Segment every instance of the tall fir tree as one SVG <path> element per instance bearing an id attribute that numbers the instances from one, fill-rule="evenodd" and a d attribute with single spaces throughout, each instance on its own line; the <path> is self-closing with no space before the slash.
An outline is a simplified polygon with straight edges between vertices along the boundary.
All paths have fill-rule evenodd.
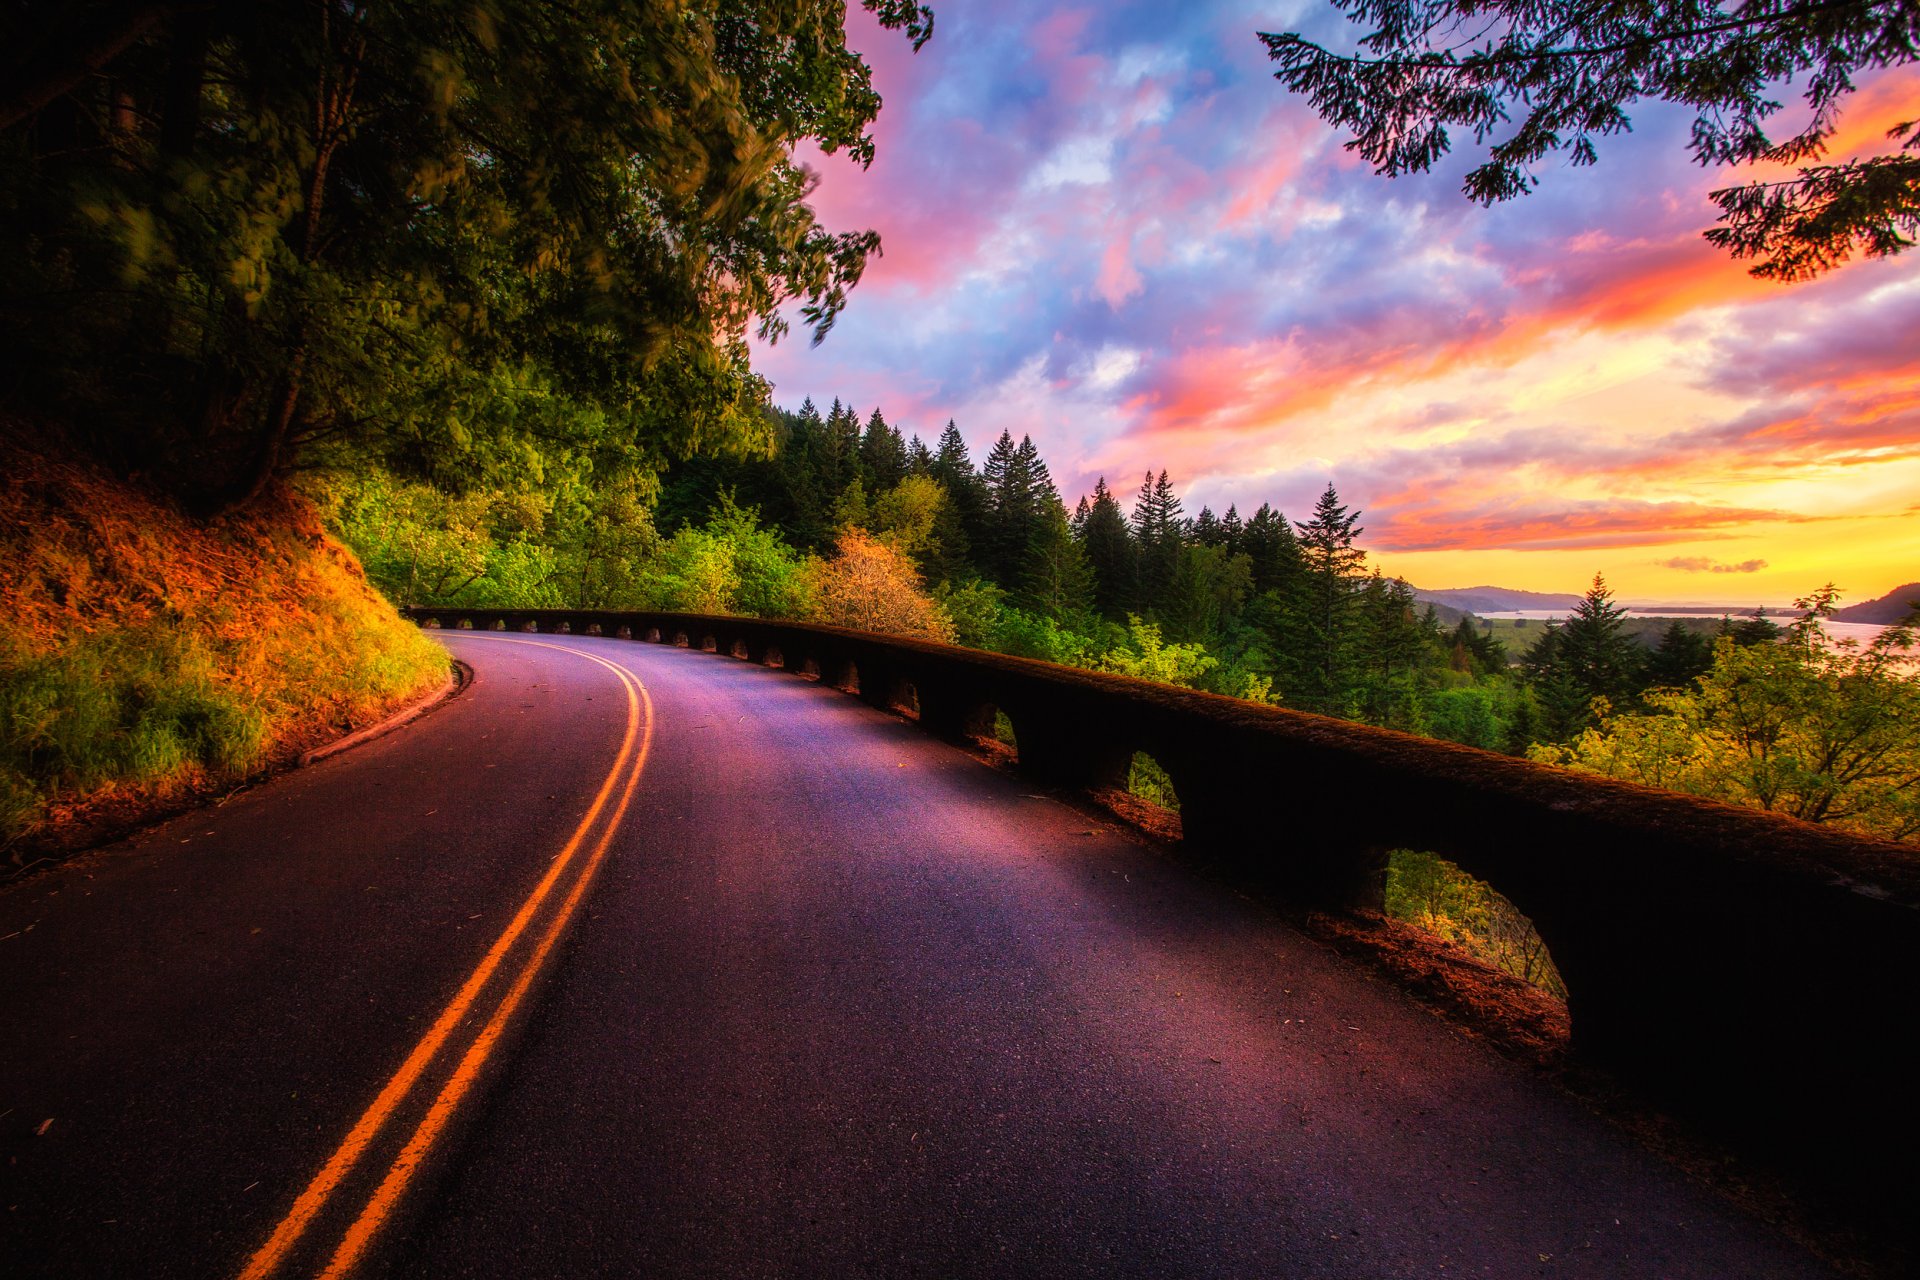
<path id="1" fill-rule="evenodd" d="M 982 473 L 989 501 L 989 521 L 984 559 L 990 576 L 1004 588 L 1017 591 L 1023 579 L 1028 551 L 1039 534 L 1049 508 L 1059 502 L 1045 465 L 1028 435 L 1017 446 L 1004 430 L 990 453 Z"/>
<path id="2" fill-rule="evenodd" d="M 897 486 L 907 473 L 908 467 L 907 449 L 899 431 L 886 422 L 880 409 L 876 407 L 870 416 L 860 440 L 859 451 L 861 477 L 870 491 L 876 494 Z"/>
<path id="3" fill-rule="evenodd" d="M 1102 616 L 1113 621 L 1123 621 L 1137 594 L 1135 578 L 1135 550 L 1127 519 L 1104 479 L 1097 480 L 1086 519 L 1081 526 L 1080 535 L 1093 575 L 1094 608 Z"/>
<path id="4" fill-rule="evenodd" d="M 1151 616 L 1164 607 L 1170 598 L 1181 557 L 1183 525 L 1181 518 L 1181 504 L 1171 485 L 1167 471 L 1163 470 L 1156 477 L 1150 472 L 1146 474 L 1130 518 L 1137 559 L 1135 611 Z"/>
<path id="5" fill-rule="evenodd" d="M 1304 709 L 1335 715 L 1348 713 L 1359 640 L 1356 624 L 1358 592 L 1365 555 L 1354 543 L 1361 531 L 1358 511 L 1348 511 L 1331 483 L 1316 504 L 1311 519 L 1295 523 L 1302 568 L 1298 589 L 1303 650 L 1298 668 L 1300 684 L 1294 698 Z"/>
<path id="6" fill-rule="evenodd" d="M 934 454 L 933 475 L 946 489 L 948 501 L 963 537 L 968 563 L 975 575 L 986 572 L 985 554 L 988 541 L 988 501 L 984 482 L 971 460 L 968 446 L 953 420 L 949 419 L 940 437 Z"/>
<path id="7" fill-rule="evenodd" d="M 1072 534 L 1064 507 L 1056 498 L 1047 504 L 1026 553 L 1023 577 L 1015 599 L 1023 607 L 1057 622 L 1073 623 L 1084 618 L 1093 605 L 1092 574 L 1084 550 Z"/>
<path id="8" fill-rule="evenodd" d="M 1625 630 L 1626 609 L 1616 604 L 1602 574 L 1596 573 L 1591 587 L 1564 623 L 1551 628 L 1529 654 L 1525 665 L 1541 701 L 1548 734 L 1557 739 L 1571 738 L 1593 723 L 1592 703 L 1602 698 L 1618 709 L 1629 707 L 1641 685 L 1642 649 Z"/>

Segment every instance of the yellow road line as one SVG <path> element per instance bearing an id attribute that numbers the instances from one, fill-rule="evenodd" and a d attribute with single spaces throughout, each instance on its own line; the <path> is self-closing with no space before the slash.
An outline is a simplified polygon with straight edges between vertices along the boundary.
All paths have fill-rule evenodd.
<path id="1" fill-rule="evenodd" d="M 592 661 L 613 672 L 627 695 L 627 722 L 619 754 L 589 809 L 544 876 L 476 968 L 322 1168 L 297 1199 L 289 1212 L 239 1275 L 239 1280 L 265 1280 L 281 1263 L 411 1090 L 453 1030 L 465 1019 L 477 997 L 537 913 L 601 814 L 639 740 L 643 746 L 615 818 L 610 822 L 593 857 L 597 862 L 625 810 L 651 738 L 652 716 L 649 698 L 642 737 L 641 701 L 647 697 L 637 678 L 624 668 L 586 652 L 545 642 L 485 636 L 492 640 L 553 649 Z"/>
<path id="2" fill-rule="evenodd" d="M 568 924 L 599 867 L 630 802 L 650 749 L 653 721 L 651 701 L 643 685 L 639 693 L 647 708 L 645 734 L 618 806 L 570 892 L 533 954 L 434 1102 L 322 1274 L 322 1280 L 334 1280 L 349 1274 L 392 1212 L 416 1170 L 479 1075 L 509 1021 Z"/>

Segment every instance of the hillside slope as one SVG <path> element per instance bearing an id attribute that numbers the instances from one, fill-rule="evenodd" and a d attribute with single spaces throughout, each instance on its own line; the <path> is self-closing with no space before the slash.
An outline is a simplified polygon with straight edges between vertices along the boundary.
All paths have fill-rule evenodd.
<path id="1" fill-rule="evenodd" d="M 448 659 L 369 586 L 352 554 L 328 536 L 306 501 L 279 491 L 241 513 L 202 522 L 125 484 L 25 444 L 18 424 L 0 424 L 0 850 L 0 873 L 49 852 L 77 847 L 224 788 L 376 718 L 445 679 Z"/>
<path id="2" fill-rule="evenodd" d="M 1898 587 L 1879 598 L 1840 608 L 1833 614 L 1836 620 L 1852 622 L 1890 624 L 1901 622 L 1909 616 L 1915 602 L 1920 602 L 1920 581 Z"/>

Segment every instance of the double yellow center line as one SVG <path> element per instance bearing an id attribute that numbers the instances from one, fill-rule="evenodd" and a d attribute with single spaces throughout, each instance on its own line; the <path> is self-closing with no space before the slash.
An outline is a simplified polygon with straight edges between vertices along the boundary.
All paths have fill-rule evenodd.
<path id="1" fill-rule="evenodd" d="M 613 673 L 626 693 L 627 720 L 620 752 L 582 820 L 519 910 L 401 1065 L 239 1275 L 239 1280 L 263 1280 L 279 1271 L 396 1114 L 413 1097 L 435 1063 L 452 1059 L 441 1052 L 462 1028 L 484 1020 L 351 1225 L 319 1275 L 328 1278 L 349 1275 L 395 1210 L 411 1179 L 481 1073 L 510 1020 L 541 971 L 583 899 L 625 815 L 645 765 L 653 734 L 654 714 L 646 688 L 627 668 L 587 652 L 548 642 L 482 636 L 492 641 L 548 648 L 593 662 Z M 561 901 L 503 989 L 494 979 L 566 876 L 611 802 L 612 808 Z"/>

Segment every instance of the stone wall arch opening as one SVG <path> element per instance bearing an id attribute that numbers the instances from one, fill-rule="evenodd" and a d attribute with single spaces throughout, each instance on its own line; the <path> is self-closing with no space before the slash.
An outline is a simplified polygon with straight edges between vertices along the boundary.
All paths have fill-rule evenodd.
<path id="1" fill-rule="evenodd" d="M 778 645 L 772 645 L 767 648 L 764 660 L 764 665 L 770 668 L 786 670 L 786 661 L 784 652 Z"/>
<path id="2" fill-rule="evenodd" d="M 1144 751 L 1135 751 L 1129 762 L 1125 790 L 1136 799 L 1177 814 L 1181 809 L 1181 801 L 1173 778 L 1156 758 Z"/>
<path id="3" fill-rule="evenodd" d="M 1437 852 L 1398 848 L 1389 851 L 1385 889 L 1385 914 L 1432 935 L 1471 958 L 1534 987 L 1564 1003 L 1569 995 L 1565 980 L 1535 922 L 1496 888 Z"/>
<path id="4" fill-rule="evenodd" d="M 618 626 L 614 634 L 616 639 L 627 640 L 633 639 L 633 631 L 631 627 L 625 624 Z"/>
<path id="5" fill-rule="evenodd" d="M 674 647 L 683 648 L 688 648 L 690 644 L 689 638 L 686 632 L 682 631 L 676 631 L 673 636 L 672 643 Z"/>
<path id="6" fill-rule="evenodd" d="M 662 633 L 660 628 L 656 627 L 648 627 L 644 634 L 644 640 L 649 643 L 661 643 L 662 639 Z"/>
<path id="7" fill-rule="evenodd" d="M 708 653 L 717 653 L 719 649 L 718 641 L 714 635 L 706 634 L 701 637 L 699 647 L 700 651 Z"/>

